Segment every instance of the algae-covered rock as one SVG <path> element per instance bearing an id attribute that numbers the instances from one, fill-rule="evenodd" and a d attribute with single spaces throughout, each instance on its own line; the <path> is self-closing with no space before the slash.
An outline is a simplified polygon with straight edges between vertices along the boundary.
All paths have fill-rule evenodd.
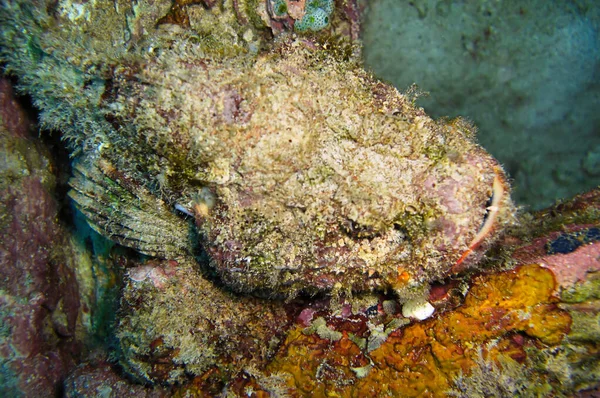
<path id="1" fill-rule="evenodd" d="M 245 24 L 236 1 L 218 8 L 186 7 L 190 25 L 166 23 L 159 16 L 167 12 L 163 2 L 135 6 L 105 2 L 32 6 L 16 1 L 5 6 L 2 27 L 5 40 L 2 57 L 41 110 L 42 123 L 63 130 L 80 165 L 71 196 L 96 230 L 120 243 L 152 256 L 175 257 L 177 250 L 192 252 L 197 236 L 222 280 L 237 291 L 292 297 L 302 292 L 394 290 L 407 297 L 426 290 L 428 283 L 476 263 L 481 253 L 471 252 L 488 246 L 513 213 L 504 174 L 499 164 L 473 141 L 474 128 L 463 120 L 434 121 L 413 105 L 411 99 L 364 73 L 348 44 L 322 44 L 319 40 L 283 34 L 274 42 L 259 39 L 269 27 Z M 185 234 L 185 225 L 172 214 L 176 209 L 195 217 L 197 233 Z"/>
<path id="2" fill-rule="evenodd" d="M 531 362 L 525 364 L 530 351 L 539 352 L 535 345 L 540 344 L 556 348 L 568 332 L 571 320 L 567 312 L 556 307 L 557 299 L 551 295 L 556 287 L 551 271 L 535 265 L 526 265 L 511 271 L 475 277 L 469 283 L 471 288 L 460 306 L 425 321 L 409 322 L 399 315 L 371 314 L 359 313 L 342 316 L 326 311 L 312 323 L 322 329 L 326 323 L 330 334 L 338 332 L 340 338 L 335 340 L 321 334 L 317 329 L 311 334 L 298 325 L 290 330 L 276 357 L 268 364 L 267 373 L 285 377 L 290 391 L 303 396 L 382 396 L 389 393 L 395 396 L 417 397 L 427 395 L 437 397 L 447 396 L 454 389 L 460 390 L 464 384 L 476 382 L 471 379 L 480 366 L 487 370 L 486 382 L 495 381 L 496 392 L 515 390 L 534 394 L 553 390 L 544 372 L 537 372 Z M 514 380 L 503 380 L 497 361 L 511 365 L 514 369 L 506 370 L 506 375 L 517 376 Z M 360 338 L 378 342 L 373 348 L 361 347 Z M 491 390 L 489 396 L 504 396 Z M 483 395 L 462 395 L 458 396 L 487 396 Z"/>
<path id="3" fill-rule="evenodd" d="M 87 331 L 82 321 L 83 307 L 75 269 L 79 258 L 71 246 L 67 231 L 58 219 L 59 206 L 54 196 L 56 184 L 55 161 L 41 142 L 35 140 L 33 132 L 34 124 L 20 105 L 7 79 L 1 78 L 0 83 L 0 370 L 0 395 L 15 397 L 39 396 L 41 390 L 51 396 L 59 393 L 62 380 L 78 360 Z"/>
<path id="4" fill-rule="evenodd" d="M 289 322 L 283 304 L 250 297 L 239 297 L 220 289 L 200 275 L 189 260 L 153 262 L 130 269 L 122 299 L 118 319 L 117 334 L 121 356 L 120 365 L 138 380 L 146 383 L 167 384 L 182 383 L 195 376 L 202 376 L 218 370 L 219 377 L 225 381 L 248 366 L 263 367 L 279 345 Z"/>

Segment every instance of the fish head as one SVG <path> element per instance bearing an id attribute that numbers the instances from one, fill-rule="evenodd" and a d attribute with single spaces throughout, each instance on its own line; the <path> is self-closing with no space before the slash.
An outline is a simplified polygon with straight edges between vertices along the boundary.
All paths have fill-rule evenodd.
<path id="1" fill-rule="evenodd" d="M 472 125 L 461 120 L 436 121 L 426 116 L 393 89 L 387 89 L 387 94 L 401 111 L 374 112 L 375 100 L 371 99 L 342 110 L 329 109 L 327 115 L 316 111 L 323 94 L 306 89 L 294 101 L 303 104 L 302 112 L 293 103 L 277 104 L 281 118 L 269 118 L 266 124 L 257 115 L 251 126 L 253 140 L 246 141 L 230 162 L 229 180 L 212 186 L 216 200 L 213 209 L 197 218 L 204 246 L 210 255 L 212 265 L 227 284 L 240 291 L 289 296 L 302 292 L 313 294 L 335 290 L 342 286 L 349 291 L 400 290 L 428 284 L 476 264 L 513 212 L 504 172 L 496 160 L 473 141 Z M 496 210 L 491 218 L 489 208 L 495 195 Z M 312 112 L 318 116 L 307 118 Z"/>

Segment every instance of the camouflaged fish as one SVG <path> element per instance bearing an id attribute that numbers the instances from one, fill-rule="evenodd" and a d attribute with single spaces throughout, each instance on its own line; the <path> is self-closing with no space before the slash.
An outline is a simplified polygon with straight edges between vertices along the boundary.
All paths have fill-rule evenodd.
<path id="1" fill-rule="evenodd" d="M 266 45 L 256 25 L 223 23 L 223 14 L 203 14 L 191 31 L 155 25 L 161 13 L 160 5 L 116 5 L 83 4 L 77 12 L 61 2 L 49 14 L 12 5 L 11 26 L 5 24 L 3 58 L 40 109 L 43 124 L 63 131 L 76 158 L 70 195 L 94 229 L 114 241 L 151 256 L 174 258 L 200 244 L 210 258 L 210 266 L 224 282 L 237 291 L 274 296 L 352 291 L 393 290 L 402 296 L 477 263 L 484 251 L 514 215 L 505 175 L 498 162 L 473 141 L 473 126 L 461 120 L 432 120 L 411 99 L 366 73 L 342 45 L 336 46 L 315 39 L 284 35 Z"/>

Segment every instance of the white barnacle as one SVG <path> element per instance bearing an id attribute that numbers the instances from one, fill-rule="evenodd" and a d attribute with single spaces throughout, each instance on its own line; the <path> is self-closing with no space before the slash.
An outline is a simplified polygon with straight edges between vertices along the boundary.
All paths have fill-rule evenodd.
<path id="1" fill-rule="evenodd" d="M 418 320 L 423 320 L 428 318 L 434 313 L 435 309 L 430 303 L 425 300 L 421 299 L 413 299 L 405 302 L 402 308 L 402 313 L 404 317 L 410 318 L 414 318 Z"/>

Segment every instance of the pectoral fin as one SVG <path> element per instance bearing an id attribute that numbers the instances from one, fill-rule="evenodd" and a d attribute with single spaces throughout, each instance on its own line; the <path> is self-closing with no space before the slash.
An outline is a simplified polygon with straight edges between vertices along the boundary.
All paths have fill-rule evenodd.
<path id="1" fill-rule="evenodd" d="M 89 224 L 95 231 L 119 244 L 136 250 L 147 255 L 165 258 L 174 258 L 183 253 L 189 245 L 189 228 L 186 222 L 173 214 L 165 203 L 138 183 L 116 171 L 108 162 L 97 159 L 74 162 L 73 169 L 74 174 L 69 183 L 72 188 L 68 194 L 74 201 L 76 206 L 85 216 Z"/>

